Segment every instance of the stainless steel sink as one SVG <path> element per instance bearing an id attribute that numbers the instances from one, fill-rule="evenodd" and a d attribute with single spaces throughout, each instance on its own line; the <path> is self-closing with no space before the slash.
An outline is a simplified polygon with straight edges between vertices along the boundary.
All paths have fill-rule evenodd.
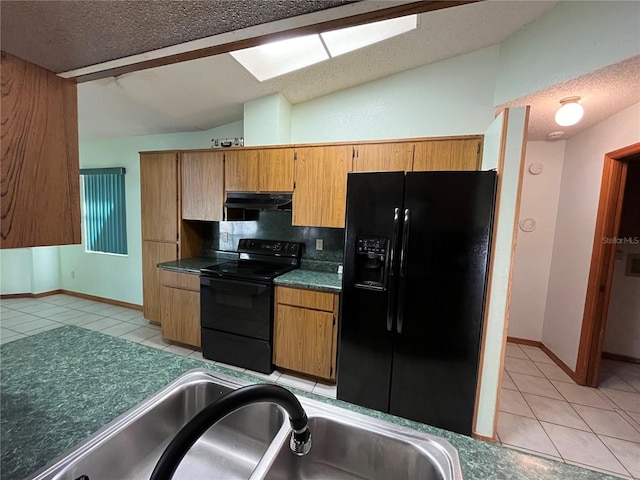
<path id="1" fill-rule="evenodd" d="M 279 406 L 263 403 L 249 405 L 228 416 L 205 433 L 184 458 L 175 474 L 175 479 L 249 479 L 253 480 L 294 479 L 414 479 L 462 480 L 457 451 L 445 440 L 308 398 L 298 397 L 307 413 L 313 441 L 311 452 L 302 458 L 293 455 L 288 446 L 290 429 L 286 413 Z M 29 478 L 40 480 L 74 480 L 84 474 L 91 480 L 148 479 L 157 461 L 172 437 L 195 414 L 220 396 L 249 382 L 208 370 L 198 369 L 189 372 L 133 409 L 119 417 L 76 447 Z"/>

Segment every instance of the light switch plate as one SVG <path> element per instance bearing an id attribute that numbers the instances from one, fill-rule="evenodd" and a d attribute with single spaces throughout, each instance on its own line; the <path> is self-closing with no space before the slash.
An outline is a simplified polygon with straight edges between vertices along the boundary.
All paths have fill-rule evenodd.
<path id="1" fill-rule="evenodd" d="M 221 234 L 222 240 L 224 242 L 228 242 L 228 232 L 222 232 L 222 236 Z"/>
<path id="2" fill-rule="evenodd" d="M 316 250 L 323 250 L 323 239 L 316 239 Z"/>

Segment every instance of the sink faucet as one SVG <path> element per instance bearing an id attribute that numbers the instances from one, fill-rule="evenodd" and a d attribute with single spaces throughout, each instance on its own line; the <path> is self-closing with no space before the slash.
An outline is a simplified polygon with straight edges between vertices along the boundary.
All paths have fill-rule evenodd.
<path id="1" fill-rule="evenodd" d="M 293 431 L 290 439 L 289 446 L 293 453 L 299 456 L 306 455 L 311 447 L 311 434 L 307 424 L 307 416 L 299 401 L 290 391 L 275 385 L 261 384 L 243 387 L 226 394 L 207 406 L 188 422 L 175 436 L 162 454 L 151 475 L 150 480 L 170 480 L 182 459 L 197 440 L 212 426 L 226 416 L 242 407 L 253 403 L 264 402 L 274 403 L 284 408 L 288 413 L 291 427 Z"/>

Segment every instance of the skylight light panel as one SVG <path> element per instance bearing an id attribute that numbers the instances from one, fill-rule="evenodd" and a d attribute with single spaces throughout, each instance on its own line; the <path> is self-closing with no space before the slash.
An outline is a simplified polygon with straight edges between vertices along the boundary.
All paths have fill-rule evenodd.
<path id="1" fill-rule="evenodd" d="M 412 30 L 417 27 L 417 15 L 411 15 L 367 24 L 326 32 L 320 34 L 332 57 L 338 56 L 345 53 L 376 43 Z"/>
<path id="2" fill-rule="evenodd" d="M 229 53 L 260 81 L 262 81 L 297 70 L 328 59 L 329 57 L 318 35 L 314 34 L 266 44 Z"/>

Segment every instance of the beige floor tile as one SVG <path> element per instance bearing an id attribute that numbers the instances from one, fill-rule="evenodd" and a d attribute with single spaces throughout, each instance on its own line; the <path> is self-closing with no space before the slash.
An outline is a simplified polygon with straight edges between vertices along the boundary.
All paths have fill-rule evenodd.
<path id="1" fill-rule="evenodd" d="M 76 311 L 62 306 L 50 305 L 50 308 L 40 311 L 36 315 L 44 318 L 53 319 L 52 317 L 54 317 L 59 314 L 71 312 Z"/>
<path id="2" fill-rule="evenodd" d="M 620 474 L 628 474 L 628 472 L 598 437 L 593 433 L 574 429 L 545 422 L 541 422 L 542 426 L 561 455 L 566 460 L 603 469 L 609 471 Z"/>
<path id="3" fill-rule="evenodd" d="M 87 314 L 79 310 L 70 309 L 66 309 L 66 311 L 55 314 L 48 317 L 47 318 L 51 320 L 63 323 L 70 319 L 76 318 Z"/>
<path id="4" fill-rule="evenodd" d="M 125 308 L 124 311 L 110 315 L 108 315 L 112 318 L 118 319 L 124 321 L 129 321 L 135 318 L 142 317 L 142 312 L 137 310 Z"/>
<path id="5" fill-rule="evenodd" d="M 532 361 L 541 363 L 550 364 L 555 364 L 551 358 L 538 347 L 523 345 L 521 347 L 523 351 Z"/>
<path id="6" fill-rule="evenodd" d="M 510 373 L 511 377 L 518 388 L 521 392 L 553 398 L 560 400 L 563 400 L 562 396 L 550 381 L 545 378 L 537 377 L 515 373 Z"/>
<path id="7" fill-rule="evenodd" d="M 624 374 L 621 378 L 630 385 L 638 392 L 640 393 L 640 377 L 629 376 Z"/>
<path id="8" fill-rule="evenodd" d="M 20 311 L 7 308 L 3 308 L 1 312 L 0 313 L 0 324 L 1 324 L 3 320 L 7 320 L 13 317 L 24 315 L 24 312 L 20 312 Z"/>
<path id="9" fill-rule="evenodd" d="M 558 365 L 554 364 L 550 364 L 544 363 L 534 362 L 537 368 L 542 371 L 545 377 L 551 380 L 555 380 L 562 381 L 566 383 L 576 384 Z"/>
<path id="10" fill-rule="evenodd" d="M 39 312 L 45 311 L 49 309 L 56 307 L 48 303 L 40 302 L 29 304 L 22 306 L 15 307 L 16 309 L 25 313 L 36 314 Z"/>
<path id="11" fill-rule="evenodd" d="M 185 356 L 185 357 L 190 355 L 190 354 L 194 353 L 195 350 L 175 345 L 171 345 L 164 349 L 164 350 L 178 355 Z"/>
<path id="12" fill-rule="evenodd" d="M 41 327 L 30 331 L 25 334 L 29 336 L 35 335 L 40 333 L 58 328 L 65 326 L 61 324 L 56 322 L 53 322 L 52 324 Z"/>
<path id="13" fill-rule="evenodd" d="M 312 393 L 335 399 L 337 394 L 337 385 L 328 385 L 318 382 L 312 391 Z"/>
<path id="14" fill-rule="evenodd" d="M 124 322 L 133 327 L 133 329 L 127 333 L 121 336 L 123 339 L 140 343 L 150 339 L 160 334 L 161 333 L 158 327 L 152 326 L 145 326 L 141 327 L 132 323 Z M 168 342 L 165 346 L 169 345 Z"/>
<path id="15" fill-rule="evenodd" d="M 2 320 L 1 324 L 3 328 L 8 328 L 14 330 L 18 325 L 34 321 L 40 319 L 38 316 L 22 312 L 20 312 L 20 315 L 10 318 Z"/>
<path id="16" fill-rule="evenodd" d="M 26 338 L 27 336 L 23 334 L 15 334 L 17 335 L 12 335 L 7 337 L 3 336 L 4 337 L 0 337 L 0 344 L 4 344 L 12 342 L 19 339 Z"/>
<path id="17" fill-rule="evenodd" d="M 44 302 L 59 305 L 64 305 L 72 303 L 78 300 L 78 297 L 71 296 L 62 294 L 54 295 L 41 298 Z"/>
<path id="18" fill-rule="evenodd" d="M 612 410 L 617 409 L 614 403 L 599 394 L 598 390 L 593 388 L 552 380 L 551 382 L 560 392 L 568 402 L 583 405 Z"/>
<path id="19" fill-rule="evenodd" d="M 624 379 L 613 372 L 608 370 L 603 371 L 599 372 L 598 384 L 598 388 L 608 388 L 617 390 L 630 391 L 628 392 L 638 393 L 636 389 L 629 383 Z M 640 379 L 638 379 L 639 383 L 640 385 Z"/>
<path id="20" fill-rule="evenodd" d="M 640 377 L 640 364 L 616 361 L 608 359 L 602 359 L 601 365 L 605 365 L 607 369 L 615 373 L 620 376 L 627 376 Z"/>
<path id="21" fill-rule="evenodd" d="M 82 326 L 106 318 L 101 316 L 80 311 L 81 315 L 63 320 L 58 320 L 62 323 L 66 325 Z"/>
<path id="22" fill-rule="evenodd" d="M 629 471 L 634 478 L 640 478 L 640 444 L 605 436 L 600 436 L 600 438 L 604 443 L 613 453 L 617 458 Z"/>
<path id="23" fill-rule="evenodd" d="M 499 411 L 532 418 L 536 418 L 526 402 L 524 398 L 520 392 L 503 388 L 501 390 L 499 402 Z"/>
<path id="24" fill-rule="evenodd" d="M 582 430 L 590 431 L 589 427 L 570 405 L 570 404 L 563 400 L 558 400 L 531 394 L 524 394 L 524 398 L 538 420 L 565 426 Z"/>
<path id="25" fill-rule="evenodd" d="M 98 319 L 91 322 L 80 325 L 82 328 L 88 329 L 96 331 L 100 331 L 112 327 L 121 323 L 120 321 L 113 319 L 96 315 Z"/>
<path id="26" fill-rule="evenodd" d="M 112 336 L 118 337 L 122 336 L 138 328 L 137 326 L 126 322 L 121 323 L 113 326 L 103 330 L 100 332 Z"/>
<path id="27" fill-rule="evenodd" d="M 559 453 L 553 445 L 545 431 L 537 420 L 507 413 L 499 413 L 497 430 L 502 443 L 506 445 L 510 445 L 523 448 L 548 455 L 559 456 Z"/>
<path id="28" fill-rule="evenodd" d="M 247 374 L 276 383 L 282 374 L 282 373 L 276 370 L 274 370 L 271 374 L 267 374 L 259 372 L 256 372 L 248 369 L 243 373 Z"/>
<path id="29" fill-rule="evenodd" d="M 511 390 L 517 390 L 517 387 L 506 370 L 504 372 L 503 370 L 502 381 L 502 388 L 505 388 Z"/>
<path id="30" fill-rule="evenodd" d="M 31 331 L 45 327 L 53 325 L 59 325 L 58 323 L 44 318 L 35 317 L 35 319 L 27 322 L 21 323 L 10 328 L 19 333 L 27 334 Z"/>
<path id="31" fill-rule="evenodd" d="M 221 367 L 231 370 L 239 372 L 244 372 L 247 370 L 244 368 L 233 365 L 226 364 L 221 362 L 215 362 L 215 364 Z"/>
<path id="32" fill-rule="evenodd" d="M 144 345 L 159 349 L 164 349 L 170 345 L 170 343 L 164 340 L 161 334 L 159 334 L 141 342 L 140 343 Z M 137 341 L 136 339 L 131 341 Z M 120 337 L 123 338 L 125 337 Z"/>
<path id="33" fill-rule="evenodd" d="M 580 405 L 574 405 L 573 407 L 595 433 L 612 437 L 640 443 L 640 433 L 626 420 L 618 412 Z"/>
<path id="34" fill-rule="evenodd" d="M 522 351 L 519 345 L 514 343 L 507 343 L 506 346 L 506 350 L 505 355 L 511 357 L 527 360 L 529 359 L 526 354 Z"/>
<path id="35" fill-rule="evenodd" d="M 564 463 L 575 466 L 592 471 L 608 475 L 609 477 L 613 476 L 617 479 L 630 480 L 636 480 L 632 476 L 616 473 L 589 465 L 582 464 L 577 462 L 569 461 L 564 460 Z"/>
<path id="36" fill-rule="evenodd" d="M 620 408 L 626 411 L 636 413 L 640 413 L 640 393 L 634 393 L 611 389 L 605 389 L 603 388 L 599 390 L 606 395 L 611 400 Z"/>
<path id="37" fill-rule="evenodd" d="M 640 432 L 640 414 L 631 412 L 627 412 L 623 411 L 621 412 L 623 416 L 624 417 L 628 419 L 626 420 L 632 420 L 630 421 L 635 422 L 635 423 L 636 424 L 632 423 Z"/>
<path id="38" fill-rule="evenodd" d="M 545 377 L 542 373 L 535 365 L 533 361 L 511 357 L 505 357 L 505 369 L 510 373 L 518 373 L 541 377 Z"/>
<path id="39" fill-rule="evenodd" d="M 279 378 L 277 384 L 290 386 L 304 390 L 312 391 L 316 384 L 316 382 L 288 374 L 282 374 Z"/>

